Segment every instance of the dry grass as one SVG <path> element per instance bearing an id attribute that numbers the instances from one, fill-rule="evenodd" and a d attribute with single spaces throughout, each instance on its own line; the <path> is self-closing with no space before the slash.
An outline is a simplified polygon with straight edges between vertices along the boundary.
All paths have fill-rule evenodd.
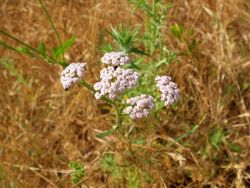
<path id="1" fill-rule="evenodd" d="M 137 152 L 138 158 L 130 159 L 140 166 L 142 162 L 138 159 L 144 155 L 152 156 L 160 152 L 161 165 L 156 167 L 145 167 L 154 174 L 155 181 L 150 187 L 234 187 L 241 188 L 250 186 L 250 77 L 250 1 L 244 0 L 174 0 L 174 6 L 170 12 L 168 25 L 178 23 L 193 29 L 197 45 L 192 53 L 181 57 L 180 63 L 175 63 L 169 66 L 165 73 L 172 75 L 180 87 L 181 91 L 181 100 L 176 109 L 170 109 L 163 112 L 161 124 L 155 128 L 158 136 L 146 129 L 148 143 L 143 149 L 141 145 L 123 145 L 119 142 L 114 142 L 115 137 L 102 141 L 95 138 L 96 129 L 101 130 L 108 129 L 114 120 L 111 109 L 103 103 L 96 101 L 92 95 L 83 88 L 77 87 L 68 92 L 62 92 L 62 88 L 59 82 L 59 67 L 47 65 L 43 62 L 20 55 L 1 48 L 0 54 L 2 58 L 8 58 L 16 67 L 10 71 L 0 65 L 0 106 L 0 187 L 72 187 L 69 176 L 68 165 L 69 161 L 80 161 L 87 165 L 88 173 L 84 183 L 90 187 L 124 187 L 124 185 L 114 185 L 108 176 L 102 173 L 98 167 L 98 160 L 104 152 L 116 152 L 122 159 L 128 157 L 123 155 L 125 151 L 132 150 Z M 128 24 L 135 25 L 141 22 L 141 17 L 132 13 L 127 1 L 97 0 L 82 1 L 78 0 L 46 1 L 47 6 L 57 27 L 62 34 L 62 39 L 68 39 L 72 34 L 77 34 L 77 40 L 67 57 L 69 61 L 84 61 L 88 62 L 87 80 L 94 84 L 98 75 L 98 57 L 102 55 L 96 51 L 96 46 L 102 42 L 104 28 L 117 24 L 123 20 Z M 1 27 L 37 47 L 38 41 L 43 40 L 51 47 L 56 45 L 56 39 L 44 14 L 36 1 L 16 1 L 0 0 Z M 190 130 L 195 125 L 199 125 L 198 129 L 191 135 L 186 137 L 169 150 L 157 150 L 151 147 L 156 140 L 161 142 L 161 148 L 166 143 Z M 186 32 L 184 36 L 186 42 L 178 42 L 166 31 L 166 37 L 171 49 L 186 53 L 188 43 L 193 39 Z M 219 131 L 226 134 L 216 150 L 211 143 L 211 140 Z M 242 149 L 236 152 L 231 143 L 237 144 Z"/>

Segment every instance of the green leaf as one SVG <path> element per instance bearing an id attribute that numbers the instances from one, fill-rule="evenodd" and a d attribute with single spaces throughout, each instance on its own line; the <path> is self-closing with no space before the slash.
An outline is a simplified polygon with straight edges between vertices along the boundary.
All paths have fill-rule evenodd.
<path id="1" fill-rule="evenodd" d="M 71 179 L 74 184 L 76 184 L 80 182 L 81 180 L 85 175 L 85 170 L 84 165 L 77 162 L 71 162 L 69 165 L 69 167 L 73 170 L 75 171 L 71 173 Z"/>
<path id="2" fill-rule="evenodd" d="M 132 48 L 128 51 L 131 53 L 139 54 L 149 56 L 149 54 L 148 54 L 142 50 L 141 50 L 137 48 Z"/>
<path id="3" fill-rule="evenodd" d="M 52 49 L 52 53 L 54 57 L 54 58 L 58 59 L 57 58 L 62 55 L 71 47 L 74 42 L 76 38 L 75 34 L 74 36 L 71 37 L 71 38 L 67 40 L 63 43 L 61 44 L 63 45 L 57 48 L 52 48 L 51 51 Z"/>
<path id="4" fill-rule="evenodd" d="M 142 62 L 143 63 L 145 59 L 141 57 L 142 58 L 138 58 L 131 62 L 131 63 L 124 66 L 125 68 L 134 69 L 141 70 L 142 69 L 141 66 Z"/>
<path id="5" fill-rule="evenodd" d="M 105 172 L 109 172 L 113 171 L 113 170 L 116 166 L 115 156 L 112 154 L 106 154 L 102 159 L 101 164 L 102 168 Z"/>
<path id="6" fill-rule="evenodd" d="M 140 173 L 136 167 L 130 167 L 127 171 L 126 177 L 127 183 L 128 184 L 127 187 L 130 188 L 139 188 L 140 186 Z"/>
<path id="7" fill-rule="evenodd" d="M 133 62 L 131 62 L 127 67 L 127 68 L 134 69 L 141 70 L 141 68 Z"/>
<path id="8" fill-rule="evenodd" d="M 106 53 L 114 51 L 114 50 L 111 44 L 107 43 L 102 47 L 100 48 L 96 48 L 99 50 L 104 53 Z"/>
<path id="9" fill-rule="evenodd" d="M 44 56 L 46 55 L 46 48 L 44 43 L 42 42 L 40 42 L 38 47 L 38 51 Z"/>
<path id="10" fill-rule="evenodd" d="M 231 142 L 229 142 L 230 149 L 234 152 L 237 152 L 238 153 L 242 151 L 242 147 L 239 145 L 235 143 Z"/>
<path id="11" fill-rule="evenodd" d="M 57 48 L 51 48 L 51 50 L 52 54 L 55 59 L 58 58 L 56 56 Z"/>
<path id="12" fill-rule="evenodd" d="M 180 136 L 176 139 L 176 141 L 180 141 L 189 136 L 193 134 L 199 127 L 199 125 L 197 124 L 193 126 L 187 133 Z"/>
<path id="13" fill-rule="evenodd" d="M 65 62 L 58 61 L 58 65 L 59 63 L 62 67 L 66 68 L 69 64 L 67 63 L 63 63 Z"/>
<path id="14" fill-rule="evenodd" d="M 152 7 L 150 6 L 146 0 L 130 0 L 130 3 L 135 5 L 136 9 L 140 9 L 146 12 L 149 17 L 152 17 L 154 15 L 152 11 Z"/>
<path id="15" fill-rule="evenodd" d="M 182 37 L 185 30 L 184 26 L 180 25 L 176 23 L 171 27 L 171 31 L 172 35 L 176 37 L 177 39 L 182 40 Z"/>
<path id="16" fill-rule="evenodd" d="M 146 142 L 147 141 L 143 138 L 139 139 L 136 139 L 134 143 L 140 145 L 144 145 Z"/>
<path id="17" fill-rule="evenodd" d="M 28 48 L 24 47 L 17 47 L 16 50 L 20 52 L 28 55 L 32 57 L 34 57 L 34 55 Z"/>
<path id="18" fill-rule="evenodd" d="M 112 129 L 105 131 L 96 135 L 96 137 L 101 138 L 103 138 L 110 135 L 114 133 L 115 129 L 116 128 L 112 128 Z"/>
<path id="19" fill-rule="evenodd" d="M 15 48 L 16 47 L 11 46 L 4 41 L 0 40 L 0 46 L 4 46 L 3 47 L 11 50 L 17 52 L 21 52 Z"/>
<path id="20" fill-rule="evenodd" d="M 219 150 L 219 147 L 224 140 L 225 136 L 225 134 L 223 130 L 224 129 L 219 128 L 217 129 L 213 132 L 209 135 L 211 136 L 209 136 L 211 145 L 216 149 Z"/>
<path id="21" fill-rule="evenodd" d="M 169 62 L 168 63 L 167 58 L 165 58 L 161 60 L 154 66 L 157 68 L 164 64 L 168 64 Z"/>
<path id="22" fill-rule="evenodd" d="M 121 50 L 125 52 L 131 52 L 131 50 L 132 50 L 137 53 L 145 53 L 140 50 L 135 48 L 133 50 L 133 46 L 136 41 L 137 41 L 137 37 L 136 37 L 140 30 L 140 27 L 137 27 L 133 30 L 132 31 L 122 23 L 119 27 L 115 28 L 111 27 L 111 31 L 107 31 L 112 37 L 116 43 L 117 45 L 120 49 Z"/>
<path id="23" fill-rule="evenodd" d="M 190 52 L 194 52 L 193 51 L 197 44 L 196 39 L 192 39 L 191 43 L 188 45 L 188 48 Z"/>
<path id="24" fill-rule="evenodd" d="M 244 81 L 242 88 L 243 91 L 249 90 L 248 89 L 250 85 L 250 83 L 246 81 Z"/>

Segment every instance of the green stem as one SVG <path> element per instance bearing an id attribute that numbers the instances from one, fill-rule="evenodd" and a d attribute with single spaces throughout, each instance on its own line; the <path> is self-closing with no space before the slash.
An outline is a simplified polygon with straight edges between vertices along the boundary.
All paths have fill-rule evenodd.
<path id="1" fill-rule="evenodd" d="M 156 0 L 153 0 L 152 3 L 152 11 L 154 16 L 155 16 L 156 6 Z"/>
<path id="2" fill-rule="evenodd" d="M 122 109 L 123 108 L 119 109 L 118 105 L 114 103 L 114 105 L 117 115 L 116 124 L 118 125 L 116 125 L 119 132 L 121 133 L 122 121 Z"/>
<path id="3" fill-rule="evenodd" d="M 20 40 L 8 33 L 0 29 L 0 33 L 12 39 L 13 40 L 14 40 L 19 43 L 28 48 L 39 54 L 41 54 L 38 50 L 27 44 Z"/>
<path id="4" fill-rule="evenodd" d="M 3 47 L 13 51 L 16 52 L 24 54 L 25 53 L 12 46 L 8 44 L 3 41 L 0 41 L 0 46 L 4 46 Z M 44 58 L 33 54 L 31 56 L 39 59 L 44 60 Z"/>
<path id="5" fill-rule="evenodd" d="M 22 41 L 8 33 L 0 29 L 0 33 L 6 36 L 20 44 L 26 47 L 34 52 L 35 52 L 41 56 L 43 57 L 39 57 L 39 58 L 44 60 L 44 58 L 45 58 L 51 61 L 52 62 L 58 63 L 57 60 L 56 60 L 53 58 L 47 55 L 44 56 L 45 55 L 40 52 L 40 51 L 26 43 Z M 1 43 L 1 45 L 9 49 L 16 51 L 19 51 L 14 48 L 6 44 L 4 46 L 4 43 Z M 36 57 L 38 57 L 37 55 Z"/>
<path id="6" fill-rule="evenodd" d="M 93 92 L 95 92 L 94 88 L 88 83 L 85 81 L 83 80 L 79 83 L 82 85 Z"/>
<path id="7" fill-rule="evenodd" d="M 83 79 L 80 83 L 81 85 L 85 87 L 91 91 L 95 93 L 96 92 L 94 88 L 88 83 L 84 80 Z M 102 100 L 112 105 L 114 105 L 114 102 L 108 98 L 104 96 L 102 96 L 101 99 Z"/>
<path id="8" fill-rule="evenodd" d="M 21 52 L 14 47 L 11 46 L 3 41 L 0 41 L 0 45 L 4 47 L 5 48 L 9 49 L 13 51 L 21 53 Z"/>
<path id="9" fill-rule="evenodd" d="M 42 0 L 38 0 L 46 15 L 51 25 L 53 30 L 54 30 L 55 33 L 61 49 L 63 54 L 62 53 L 63 57 L 63 62 L 65 63 L 64 51 L 62 47 L 62 43 L 59 33 L 56 28 L 51 18 L 51 17 L 48 12 L 45 6 L 44 5 Z"/>
<path id="10" fill-rule="evenodd" d="M 104 96 L 102 96 L 101 99 L 102 100 L 114 106 L 114 107 L 116 111 L 116 127 L 115 125 L 114 129 L 118 129 L 118 131 L 123 139 L 122 130 L 121 132 L 122 122 L 122 108 L 120 109 L 116 103 L 108 98 Z M 90 84 L 83 80 L 83 81 L 80 82 L 81 86 L 82 85 L 93 92 L 97 92 L 95 90 Z"/>

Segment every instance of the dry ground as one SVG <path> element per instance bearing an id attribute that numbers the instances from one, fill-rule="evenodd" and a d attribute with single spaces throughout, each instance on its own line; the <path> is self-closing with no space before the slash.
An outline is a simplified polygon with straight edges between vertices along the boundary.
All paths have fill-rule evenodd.
<path id="1" fill-rule="evenodd" d="M 166 27 L 178 22 L 187 28 L 192 28 L 197 44 L 192 54 L 180 57 L 180 63 L 174 63 L 166 69 L 166 74 L 173 76 L 181 90 L 181 100 L 175 110 L 167 110 L 162 113 L 162 122 L 158 136 L 160 140 L 175 138 L 185 133 L 197 124 L 199 128 L 191 135 L 186 137 L 169 150 L 167 155 L 162 159 L 161 167 L 147 169 L 153 172 L 154 182 L 143 187 L 235 187 L 250 187 L 250 111 L 250 0 L 173 0 L 174 5 L 170 12 Z M 78 187 L 125 187 L 115 183 L 99 169 L 97 160 L 104 151 L 114 152 L 122 155 L 125 148 L 118 142 L 111 147 L 107 147 L 108 141 L 102 142 L 95 139 L 95 129 L 102 130 L 109 129 L 114 119 L 113 113 L 105 113 L 106 106 L 101 102 L 96 101 L 92 95 L 83 88 L 77 87 L 68 92 L 63 92 L 59 79 L 60 67 L 49 65 L 39 60 L 23 56 L 6 50 L 1 47 L 0 52 L 1 58 L 7 58 L 15 66 L 3 67 L 4 59 L 0 65 L 0 187 L 72 187 L 68 171 L 68 162 L 73 161 L 81 161 L 86 165 L 88 174 L 84 182 Z M 93 84 L 98 78 L 98 59 L 101 55 L 95 48 L 103 42 L 104 29 L 122 22 L 132 25 L 137 25 L 143 21 L 142 15 L 134 15 L 131 11 L 131 6 L 124 0 L 53 0 L 45 1 L 51 15 L 63 39 L 67 39 L 75 33 L 77 40 L 67 56 L 69 62 L 80 61 L 88 62 L 87 79 Z M 4 29 L 34 46 L 41 40 L 52 47 L 56 45 L 56 38 L 48 22 L 37 1 L 33 0 L 0 0 L 0 26 Z M 184 34 L 185 42 L 179 42 L 172 37 L 167 29 L 165 36 L 168 40 L 169 48 L 182 52 L 186 51 L 188 41 L 193 40 L 188 34 Z M 176 153 L 180 154 L 185 160 L 183 165 L 176 163 Z M 153 139 L 154 134 L 149 133 L 148 140 Z M 1 40 L 9 41 L 7 38 L 0 36 Z"/>

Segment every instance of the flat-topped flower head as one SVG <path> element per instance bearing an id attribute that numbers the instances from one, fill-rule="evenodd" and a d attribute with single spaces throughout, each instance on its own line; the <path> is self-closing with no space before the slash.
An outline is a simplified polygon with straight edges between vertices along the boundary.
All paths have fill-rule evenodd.
<path id="1" fill-rule="evenodd" d="M 87 63 L 72 63 L 66 67 L 61 73 L 61 82 L 62 84 L 64 89 L 67 90 L 73 85 L 83 80 L 84 74 L 84 68 L 86 64 Z"/>
<path id="2" fill-rule="evenodd" d="M 155 107 L 154 103 L 154 99 L 152 96 L 144 94 L 139 95 L 141 96 L 132 97 L 134 98 L 127 99 L 126 103 L 131 105 L 126 108 L 125 108 L 124 112 L 128 114 L 129 115 L 131 119 L 140 119 L 148 116 L 149 112 L 149 110 L 153 109 Z"/>
<path id="3" fill-rule="evenodd" d="M 171 81 L 171 77 L 167 76 L 157 76 L 155 79 L 157 83 L 156 86 L 159 89 L 161 93 L 161 99 L 164 103 L 165 106 L 171 105 L 176 102 L 179 98 L 179 90 L 177 86 L 174 82 Z"/>
<path id="4" fill-rule="evenodd" d="M 101 59 L 102 63 L 114 66 L 120 66 L 130 63 L 130 60 L 127 54 L 123 52 L 108 52 L 110 53 L 105 53 L 103 57 Z"/>
<path id="5" fill-rule="evenodd" d="M 96 99 L 100 99 L 103 96 L 107 94 L 109 95 L 109 98 L 114 99 L 116 98 L 118 94 L 120 94 L 126 90 L 126 89 L 130 89 L 135 87 L 139 78 L 139 74 L 135 72 L 131 69 L 123 69 L 119 67 L 117 68 L 110 66 L 106 68 L 104 68 L 100 71 L 100 75 L 101 81 L 96 83 L 94 86 L 94 88 L 96 91 L 95 95 Z"/>

